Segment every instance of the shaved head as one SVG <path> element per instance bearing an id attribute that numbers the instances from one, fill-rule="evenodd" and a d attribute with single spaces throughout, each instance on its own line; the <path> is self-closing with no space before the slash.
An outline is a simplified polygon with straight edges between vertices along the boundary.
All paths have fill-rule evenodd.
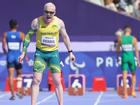
<path id="1" fill-rule="evenodd" d="M 44 11 L 50 11 L 55 12 L 56 11 L 56 7 L 54 3 L 50 2 L 49 2 L 45 4 L 44 7 Z"/>
<path id="2" fill-rule="evenodd" d="M 44 18 L 48 21 L 46 22 L 50 22 L 55 14 L 56 12 L 56 8 L 55 4 L 51 3 L 53 2 L 49 2 L 45 4 L 44 7 Z"/>

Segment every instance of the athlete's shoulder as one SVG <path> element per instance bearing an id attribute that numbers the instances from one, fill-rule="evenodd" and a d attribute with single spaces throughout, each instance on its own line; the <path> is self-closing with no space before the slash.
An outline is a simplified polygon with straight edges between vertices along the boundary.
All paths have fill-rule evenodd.
<path id="1" fill-rule="evenodd" d="M 61 20 L 62 19 L 56 16 L 52 17 L 57 20 Z"/>
<path id="2" fill-rule="evenodd" d="M 31 29 L 36 30 L 39 28 L 39 21 L 42 16 L 40 16 L 38 17 L 33 19 L 31 23 Z"/>
<path id="3" fill-rule="evenodd" d="M 19 32 L 21 36 L 25 36 L 25 33 L 21 31 L 19 31 Z"/>
<path id="4" fill-rule="evenodd" d="M 24 32 L 20 31 L 19 30 L 20 34 L 24 34 Z"/>
<path id="5" fill-rule="evenodd" d="M 56 17 L 60 27 L 63 28 L 61 27 L 65 27 L 64 21 L 60 18 Z"/>
<path id="6" fill-rule="evenodd" d="M 58 23 L 60 29 L 62 29 L 62 27 L 65 27 L 64 23 L 62 19 L 56 16 L 54 16 L 55 21 Z"/>
<path id="7" fill-rule="evenodd" d="M 64 22 L 63 21 L 62 19 L 56 16 L 54 16 L 54 19 L 60 23 Z"/>

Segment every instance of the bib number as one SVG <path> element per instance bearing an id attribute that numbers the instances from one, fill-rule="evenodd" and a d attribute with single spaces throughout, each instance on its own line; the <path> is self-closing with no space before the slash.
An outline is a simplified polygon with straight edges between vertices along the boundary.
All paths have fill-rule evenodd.
<path id="1" fill-rule="evenodd" d="M 8 48 L 11 50 L 19 50 L 20 48 L 20 44 L 17 42 L 9 42 L 8 44 Z"/>
<path id="2" fill-rule="evenodd" d="M 42 37 L 42 40 L 41 41 L 43 45 L 50 46 L 56 46 L 56 37 Z"/>
<path id="3" fill-rule="evenodd" d="M 125 51 L 133 51 L 133 46 L 130 44 L 126 45 L 122 45 L 122 49 Z"/>

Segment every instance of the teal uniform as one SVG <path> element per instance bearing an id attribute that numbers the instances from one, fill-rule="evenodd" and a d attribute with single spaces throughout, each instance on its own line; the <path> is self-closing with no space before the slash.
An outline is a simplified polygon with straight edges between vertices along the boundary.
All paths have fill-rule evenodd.
<path id="1" fill-rule="evenodd" d="M 121 37 L 121 41 L 122 53 L 122 66 L 121 66 L 124 73 L 126 71 L 127 72 L 130 67 L 130 71 L 132 72 L 135 72 L 136 70 L 136 66 L 135 61 L 134 57 L 135 59 L 134 52 L 133 39 L 134 37 L 130 35 L 128 36 L 124 35 Z"/>

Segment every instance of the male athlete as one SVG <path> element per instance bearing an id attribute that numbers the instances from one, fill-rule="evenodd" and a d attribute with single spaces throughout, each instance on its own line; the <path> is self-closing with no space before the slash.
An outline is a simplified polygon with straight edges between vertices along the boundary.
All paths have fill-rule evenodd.
<path id="1" fill-rule="evenodd" d="M 11 19 L 9 22 L 10 29 L 11 30 L 3 33 L 2 41 L 2 45 L 4 53 L 8 54 L 7 55 L 7 66 L 8 70 L 9 82 L 11 94 L 12 95 L 10 99 L 11 100 L 15 100 L 14 89 L 14 71 L 16 68 L 17 76 L 17 87 L 18 91 L 17 95 L 21 97 L 20 98 L 22 97 L 21 90 L 22 81 L 21 74 L 22 64 L 18 62 L 18 58 L 21 53 L 21 43 L 24 39 L 25 36 L 23 32 L 21 32 L 17 31 L 18 24 L 16 20 L 15 19 Z"/>
<path id="2" fill-rule="evenodd" d="M 135 87 L 136 81 L 136 71 L 135 56 L 136 54 L 137 64 L 139 66 L 140 66 L 139 57 L 139 53 L 138 49 L 137 40 L 134 36 L 131 35 L 132 31 L 132 28 L 129 26 L 125 26 L 124 30 L 124 34 L 120 37 L 118 38 L 117 51 L 118 54 L 117 55 L 118 58 L 120 51 L 120 46 L 122 49 L 122 65 L 121 65 L 123 77 L 123 98 L 127 98 L 128 96 L 127 89 L 127 85 L 126 81 L 127 77 L 128 69 L 130 69 L 132 76 L 132 90 L 131 95 L 134 97 L 136 97 Z M 135 55 L 134 52 L 134 48 L 135 50 Z"/>
<path id="3" fill-rule="evenodd" d="M 58 100 L 58 104 L 61 105 L 63 105 L 63 91 L 61 83 L 61 71 L 59 57 L 58 48 L 59 38 L 59 34 L 61 34 L 65 45 L 66 45 L 69 54 L 70 60 L 74 61 L 75 59 L 75 57 L 72 51 L 71 45 L 70 44 L 70 40 L 68 35 L 66 31 L 64 21 L 59 18 L 55 16 L 56 10 L 56 8 L 54 4 L 50 2 L 44 5 L 44 15 L 36 18 L 32 21 L 31 26 L 31 28 L 27 34 L 25 38 L 23 47 L 23 51 L 20 57 L 19 58 L 19 62 L 21 62 L 22 61 L 24 57 L 28 46 L 30 42 L 31 38 L 36 31 L 36 49 L 34 63 L 34 74 L 33 79 L 32 90 L 31 105 L 36 105 L 37 98 L 39 91 L 39 85 L 41 81 L 43 72 L 45 70 L 46 66 L 47 65 L 48 65 L 52 73 L 53 79 L 56 87 L 56 91 L 55 92 Z"/>

